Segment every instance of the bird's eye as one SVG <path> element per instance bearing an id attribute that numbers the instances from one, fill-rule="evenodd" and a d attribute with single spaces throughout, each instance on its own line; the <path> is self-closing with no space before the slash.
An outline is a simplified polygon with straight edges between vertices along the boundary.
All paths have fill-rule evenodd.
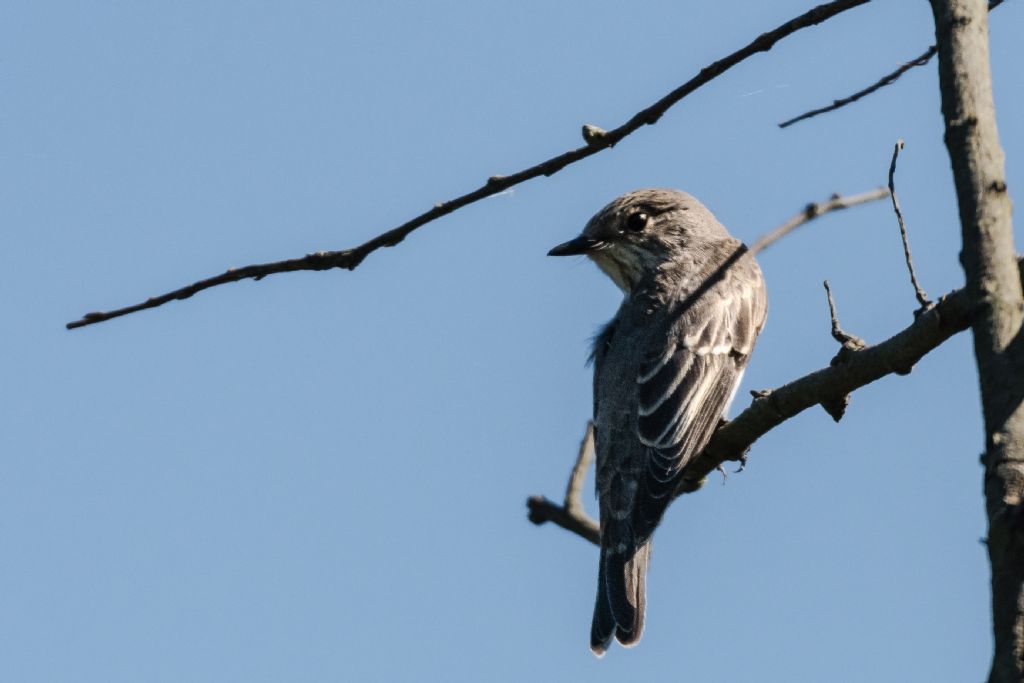
<path id="1" fill-rule="evenodd" d="M 639 211 L 630 215 L 626 220 L 626 228 L 632 232 L 641 232 L 646 228 L 650 217 L 648 213 L 644 211 Z"/>

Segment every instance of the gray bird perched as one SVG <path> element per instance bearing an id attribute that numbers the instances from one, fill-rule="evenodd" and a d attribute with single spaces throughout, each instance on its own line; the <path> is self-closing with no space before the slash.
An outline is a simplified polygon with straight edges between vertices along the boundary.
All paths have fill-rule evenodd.
<path id="1" fill-rule="evenodd" d="M 753 255 L 721 225 L 709 210 L 689 194 L 669 189 L 644 189 L 622 195 L 593 216 L 580 236 L 549 251 L 550 256 L 587 255 L 623 290 L 625 297 L 617 313 L 595 339 L 592 357 L 594 364 L 593 413 L 596 453 L 596 485 L 600 510 L 601 542 L 597 596 L 591 630 L 591 649 L 601 657 L 614 637 L 625 646 L 635 645 L 643 633 L 645 606 L 645 579 L 650 557 L 652 535 L 686 473 L 686 466 L 705 448 L 734 394 L 766 316 L 767 302 L 762 275 Z"/>

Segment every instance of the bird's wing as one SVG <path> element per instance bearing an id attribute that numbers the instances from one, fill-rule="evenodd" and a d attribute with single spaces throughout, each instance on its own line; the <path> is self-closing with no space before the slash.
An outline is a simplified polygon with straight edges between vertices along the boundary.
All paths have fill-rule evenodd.
<path id="1" fill-rule="evenodd" d="M 634 532 L 642 536 L 653 530 L 668 504 L 683 469 L 707 444 L 736 388 L 765 317 L 766 301 L 763 282 L 755 266 L 747 269 L 742 261 L 736 265 L 737 272 L 727 275 L 722 286 L 711 288 L 683 311 L 657 353 L 652 354 L 641 363 L 638 378 L 638 410 L 637 435 L 646 455 L 644 472 L 634 500 L 633 520 Z"/>

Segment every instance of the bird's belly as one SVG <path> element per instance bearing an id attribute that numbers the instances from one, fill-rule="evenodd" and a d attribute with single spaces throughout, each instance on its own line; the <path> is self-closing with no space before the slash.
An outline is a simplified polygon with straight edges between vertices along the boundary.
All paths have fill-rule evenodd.
<path id="1" fill-rule="evenodd" d="M 638 365 L 632 360 L 640 354 L 629 354 L 624 357 L 615 354 L 613 348 L 604 360 L 601 373 L 596 379 L 595 386 L 599 393 L 594 417 L 597 475 L 597 486 L 599 491 L 608 487 L 615 472 L 623 474 L 636 468 L 642 460 L 643 447 L 638 438 L 637 419 Z M 633 348 L 628 343 L 631 339 L 615 339 L 620 348 Z"/>

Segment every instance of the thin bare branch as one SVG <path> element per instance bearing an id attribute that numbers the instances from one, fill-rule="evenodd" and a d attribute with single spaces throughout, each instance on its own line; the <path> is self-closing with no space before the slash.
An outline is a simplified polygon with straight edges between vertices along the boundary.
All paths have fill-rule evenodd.
<path id="1" fill-rule="evenodd" d="M 919 56 L 903 64 L 895 70 L 887 74 L 871 85 L 847 97 L 836 100 L 830 105 L 809 111 L 778 124 L 779 128 L 786 128 L 798 122 L 812 118 L 838 109 L 855 102 L 898 80 L 903 74 L 913 68 L 927 64 L 937 52 L 937 47 L 933 44 Z M 1000 5 L 1005 0 L 991 0 L 988 7 L 989 11 Z"/>
<path id="2" fill-rule="evenodd" d="M 828 280 L 824 280 L 823 284 L 826 292 L 831 321 L 831 336 L 844 347 L 853 350 L 858 350 L 865 347 L 866 343 L 860 338 L 843 331 L 839 322 L 832 293 Z"/>
<path id="3" fill-rule="evenodd" d="M 915 291 L 915 295 L 922 309 L 926 308 L 931 303 L 918 281 L 914 268 L 905 223 L 895 189 L 894 180 L 897 158 L 904 145 L 904 141 L 899 138 L 895 144 L 888 176 L 888 185 L 894 211 L 898 220 L 905 258 L 911 281 Z"/>
<path id="4" fill-rule="evenodd" d="M 782 423 L 815 405 L 837 399 L 890 374 L 900 374 L 902 368 L 910 367 L 955 334 L 968 328 L 971 320 L 971 298 L 965 289 L 958 289 L 948 294 L 918 316 L 911 325 L 879 344 L 849 351 L 845 362 L 824 367 L 773 390 L 753 392 L 753 402 L 734 419 L 721 424 L 702 454 L 687 466 L 684 478 L 677 489 L 677 496 L 699 490 L 707 476 L 724 462 L 740 460 L 757 440 Z M 568 514 L 563 507 L 552 503 L 540 495 L 528 500 L 532 520 L 535 509 L 541 508 L 546 521 L 551 521 L 595 544 L 599 543 L 599 533 L 596 526 L 585 526 Z M 1024 278 L 1024 258 L 1017 261 L 1018 273 Z"/>
<path id="5" fill-rule="evenodd" d="M 594 437 L 592 421 L 588 421 L 586 431 L 580 445 L 577 458 L 570 476 L 564 500 L 562 505 L 555 504 L 542 496 L 531 497 L 527 502 L 530 521 L 537 525 L 552 522 L 588 539 L 595 543 L 599 543 L 599 524 L 587 515 L 582 505 L 582 492 L 585 475 L 594 457 Z"/>
<path id="6" fill-rule="evenodd" d="M 322 251 L 298 258 L 231 269 L 219 275 L 202 280 L 131 306 L 104 312 L 92 312 L 66 325 L 69 330 L 112 319 L 145 309 L 155 308 L 174 300 L 186 299 L 201 291 L 220 285 L 251 278 L 257 280 L 272 274 L 305 270 L 316 271 L 338 268 L 353 270 L 370 254 L 383 247 L 392 247 L 400 243 L 411 233 L 420 227 L 465 206 L 540 176 L 551 176 L 567 166 L 613 146 L 645 125 L 653 125 L 672 107 L 691 93 L 753 55 L 770 50 L 777 42 L 797 31 L 820 23 L 840 13 L 866 3 L 869 0 L 834 0 L 820 5 L 760 36 L 742 48 L 700 70 L 698 74 L 648 107 L 640 111 L 619 127 L 606 131 L 590 125 L 584 130 L 585 146 L 571 150 L 513 174 L 489 178 L 485 184 L 475 190 L 439 204 L 401 225 L 385 232 L 354 248 L 338 251 Z"/>
<path id="7" fill-rule="evenodd" d="M 593 426 L 592 421 L 588 421 L 586 431 L 580 445 L 576 462 L 571 473 L 564 500 L 564 504 L 567 509 L 573 510 L 583 512 L 582 497 L 582 491 L 586 473 L 593 460 L 595 452 Z"/>
<path id="8" fill-rule="evenodd" d="M 889 189 L 882 187 L 863 193 L 844 197 L 834 193 L 827 201 L 807 204 L 805 208 L 784 223 L 758 238 L 750 248 L 753 253 L 759 253 L 797 228 L 825 214 L 882 199 L 889 196 Z"/>
<path id="9" fill-rule="evenodd" d="M 541 495 L 531 497 L 527 500 L 528 514 L 528 520 L 537 525 L 541 525 L 547 522 L 551 522 L 587 540 L 596 545 L 600 544 L 600 529 L 598 523 L 588 516 L 576 514 L 564 506 L 553 502 Z"/>
<path id="10" fill-rule="evenodd" d="M 865 348 L 867 344 L 864 340 L 843 330 L 840 325 L 836 308 L 829 282 L 825 280 L 823 284 L 826 292 L 831 324 L 831 336 L 842 346 L 830 362 L 830 365 L 834 366 L 848 361 L 850 353 Z M 851 394 L 847 393 L 839 397 L 826 400 L 821 402 L 821 406 L 836 423 L 840 422 L 851 402 Z"/>
<path id="11" fill-rule="evenodd" d="M 871 85 L 847 97 L 836 100 L 830 105 L 809 111 L 778 124 L 778 128 L 786 128 L 798 122 L 812 118 L 822 114 L 837 110 L 862 98 L 896 81 L 905 73 L 915 67 L 927 64 L 936 53 L 936 48 L 934 44 L 919 56 L 903 64 L 892 72 L 886 75 Z"/>

